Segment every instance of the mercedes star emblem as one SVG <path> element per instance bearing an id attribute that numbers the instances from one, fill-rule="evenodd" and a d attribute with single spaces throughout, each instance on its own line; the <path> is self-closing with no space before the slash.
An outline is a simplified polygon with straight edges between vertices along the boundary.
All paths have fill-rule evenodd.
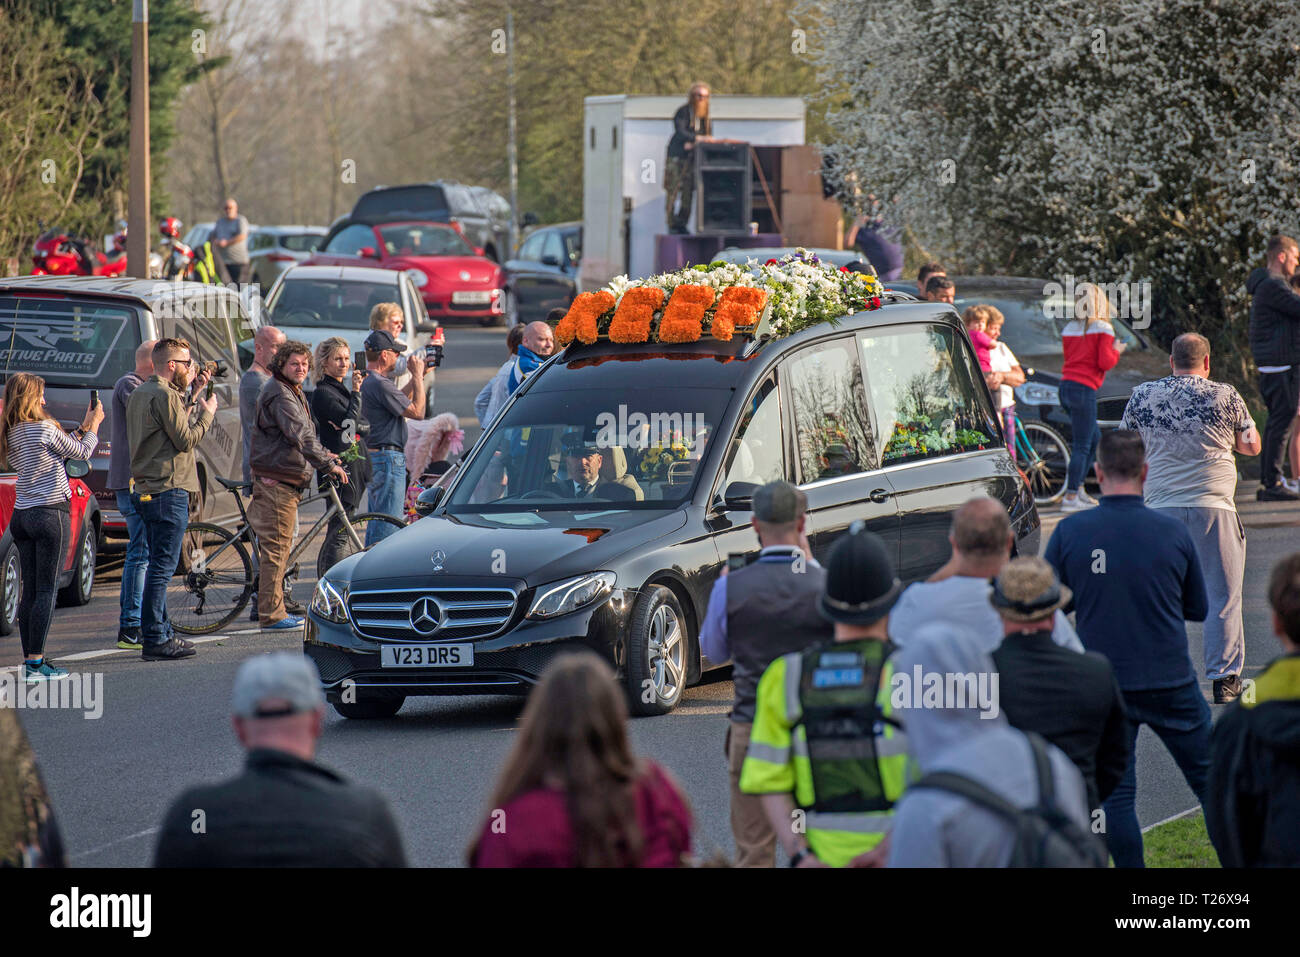
<path id="1" fill-rule="evenodd" d="M 411 627 L 418 633 L 424 636 L 428 636 L 437 630 L 440 625 L 442 616 L 442 610 L 437 601 L 429 597 L 423 597 L 416 600 L 410 608 L 410 619 Z"/>
<path id="2" fill-rule="evenodd" d="M 441 549 L 435 549 L 430 556 L 435 572 L 442 570 L 447 558 L 445 551 Z"/>

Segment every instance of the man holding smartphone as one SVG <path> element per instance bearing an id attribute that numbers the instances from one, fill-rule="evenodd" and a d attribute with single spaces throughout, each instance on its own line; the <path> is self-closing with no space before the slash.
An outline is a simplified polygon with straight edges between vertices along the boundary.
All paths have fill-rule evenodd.
<path id="1" fill-rule="evenodd" d="M 1171 376 L 1136 386 L 1123 415 L 1123 428 L 1141 432 L 1149 470 L 1144 492 L 1146 506 L 1179 519 L 1188 529 L 1196 546 L 1209 600 L 1209 613 L 1204 626 L 1204 661 L 1206 676 L 1213 681 L 1214 703 L 1226 703 L 1239 697 L 1245 658 L 1242 595 L 1246 545 L 1244 529 L 1234 508 L 1237 472 L 1234 454 L 1259 455 L 1262 442 L 1243 399 L 1232 385 L 1209 380 L 1210 346 L 1206 338 L 1193 332 L 1177 336 L 1171 347 Z"/>
<path id="2" fill-rule="evenodd" d="M 805 533 L 807 498 L 798 488 L 782 480 L 759 487 L 753 497 L 752 523 L 762 547 L 755 561 L 748 563 L 729 557 L 726 573 L 714 584 L 700 636 L 701 648 L 710 661 L 723 662 L 732 658 L 735 698 L 724 748 L 728 762 L 731 798 L 731 824 L 736 847 L 736 867 L 773 867 L 777 840 L 763 808 L 762 797 L 742 793 L 739 788 L 740 773 L 750 741 L 759 679 L 775 658 L 831 639 L 834 627 L 818 611 L 826 573 L 811 557 Z"/>

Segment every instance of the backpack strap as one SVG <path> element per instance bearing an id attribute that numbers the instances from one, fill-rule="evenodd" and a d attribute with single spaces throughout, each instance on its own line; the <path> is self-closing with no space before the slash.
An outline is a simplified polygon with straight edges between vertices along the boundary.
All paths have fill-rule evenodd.
<path id="1" fill-rule="evenodd" d="M 965 798 L 993 812 L 1015 825 L 1025 810 L 1017 807 L 984 785 L 968 777 L 951 772 L 940 771 L 928 774 L 909 786 L 908 790 L 916 788 L 923 788 L 946 791 Z"/>
<path id="2" fill-rule="evenodd" d="M 1054 782 L 1054 777 L 1045 741 L 1038 733 L 1030 731 L 1025 733 L 1030 743 L 1034 761 L 1039 791 L 1039 810 L 1056 810 Z"/>

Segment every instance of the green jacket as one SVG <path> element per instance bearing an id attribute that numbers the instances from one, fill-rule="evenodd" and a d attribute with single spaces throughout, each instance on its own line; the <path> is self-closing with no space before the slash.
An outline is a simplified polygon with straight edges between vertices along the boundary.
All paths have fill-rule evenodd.
<path id="1" fill-rule="evenodd" d="M 199 408 L 197 419 L 191 424 L 190 413 L 181 390 L 154 374 L 132 393 L 127 406 L 127 433 L 131 454 L 131 468 L 136 494 L 156 494 L 173 489 L 183 489 L 195 493 L 200 492 L 194 460 L 194 449 L 213 423 L 213 414 Z"/>

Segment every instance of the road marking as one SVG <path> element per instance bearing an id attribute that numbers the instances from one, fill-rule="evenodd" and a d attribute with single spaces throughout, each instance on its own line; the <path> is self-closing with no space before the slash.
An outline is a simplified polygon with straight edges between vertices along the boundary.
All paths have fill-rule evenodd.
<path id="1" fill-rule="evenodd" d="M 1203 810 L 1199 804 L 1188 809 L 1154 823 L 1141 829 L 1142 833 L 1148 832 L 1158 827 L 1192 815 Z"/>
<path id="2" fill-rule="evenodd" d="M 132 649 L 111 648 L 71 654 L 64 656 L 52 656 L 51 660 L 68 662 L 100 658 L 115 654 L 134 653 Z M 249 632 L 233 632 L 229 634 L 222 634 L 200 637 L 186 638 L 192 643 L 196 644 L 224 640 L 235 634 L 245 634 Z M 17 670 L 18 666 L 13 666 L 4 670 Z"/>
<path id="3" fill-rule="evenodd" d="M 160 830 L 160 826 L 155 826 L 140 832 L 127 836 L 92 849 L 78 853 L 79 854 L 70 855 L 69 859 L 74 860 L 90 856 L 127 841 L 133 840 L 156 833 Z"/>

